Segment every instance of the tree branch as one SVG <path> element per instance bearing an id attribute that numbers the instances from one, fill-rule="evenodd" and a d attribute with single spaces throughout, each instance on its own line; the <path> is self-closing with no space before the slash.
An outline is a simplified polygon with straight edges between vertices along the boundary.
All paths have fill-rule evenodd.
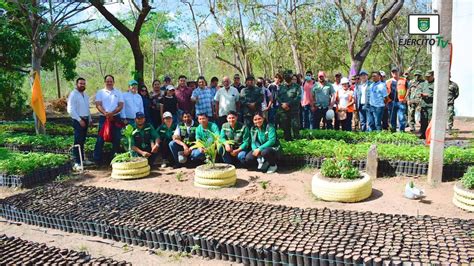
<path id="1" fill-rule="evenodd" d="M 149 4 L 148 0 L 142 0 L 142 8 L 136 22 L 133 32 L 138 35 L 140 32 L 142 26 L 148 14 L 151 10 L 151 6 Z M 133 0 L 132 2 L 134 2 Z"/>
<path id="2" fill-rule="evenodd" d="M 241 73 L 243 73 L 242 69 L 237 65 L 221 57 L 217 54 L 216 53 L 215 58 L 233 67 Z"/>
<path id="3" fill-rule="evenodd" d="M 90 0 L 90 3 L 111 23 L 124 37 L 128 39 L 131 38 L 133 32 L 127 27 L 122 22 L 106 9 L 101 0 Z"/>

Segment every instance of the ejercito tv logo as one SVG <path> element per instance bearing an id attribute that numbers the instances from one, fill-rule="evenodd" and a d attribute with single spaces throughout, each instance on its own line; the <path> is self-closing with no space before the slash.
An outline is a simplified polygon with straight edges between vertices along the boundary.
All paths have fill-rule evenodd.
<path id="1" fill-rule="evenodd" d="M 409 34 L 414 35 L 435 35 L 439 34 L 439 24 L 440 20 L 438 14 L 412 14 L 408 16 Z"/>

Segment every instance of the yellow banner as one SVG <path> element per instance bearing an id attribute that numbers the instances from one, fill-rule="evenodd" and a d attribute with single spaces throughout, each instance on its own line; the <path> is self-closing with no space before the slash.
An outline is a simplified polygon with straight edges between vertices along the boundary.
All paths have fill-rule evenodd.
<path id="1" fill-rule="evenodd" d="M 34 72 L 34 81 L 32 87 L 31 107 L 38 118 L 43 125 L 45 125 L 46 121 L 46 115 L 44 103 L 44 98 L 43 98 L 41 86 L 39 74 L 38 72 Z"/>

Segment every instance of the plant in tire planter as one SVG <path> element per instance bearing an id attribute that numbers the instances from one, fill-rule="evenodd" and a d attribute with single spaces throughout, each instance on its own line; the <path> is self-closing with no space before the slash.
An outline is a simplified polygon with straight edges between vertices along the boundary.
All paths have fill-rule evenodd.
<path id="1" fill-rule="evenodd" d="M 467 211 L 474 212 L 474 167 L 469 167 L 466 173 L 462 177 L 460 182 L 457 182 L 454 186 L 454 190 L 453 203 L 458 207 L 462 209 Z"/>
<path id="2" fill-rule="evenodd" d="M 356 167 L 352 166 L 351 160 L 331 158 L 324 160 L 321 169 L 321 171 L 314 175 L 312 181 L 312 191 L 315 196 L 323 200 L 329 201 L 348 202 L 358 202 L 370 197 L 372 190 L 372 182 L 369 176 L 365 173 L 361 173 Z"/>
<path id="3" fill-rule="evenodd" d="M 233 144 L 233 141 L 227 140 L 222 140 L 218 134 L 209 131 L 209 137 L 206 141 L 200 140 L 195 141 L 191 149 L 202 148 L 206 157 L 206 164 L 196 167 L 195 172 L 194 185 L 198 187 L 209 188 L 218 188 L 235 186 L 236 181 L 236 170 L 233 165 L 221 163 L 215 163 L 217 155 L 220 150 L 224 150 L 224 145 L 229 144 L 229 145 Z"/>
<path id="4" fill-rule="evenodd" d="M 128 141 L 128 151 L 124 153 L 116 155 L 111 162 L 112 168 L 112 172 L 111 177 L 115 179 L 134 179 L 146 177 L 150 174 L 150 167 L 146 158 L 140 157 L 134 157 L 132 154 L 131 141 L 134 129 L 131 125 L 127 125 L 124 131 L 124 134 Z"/>

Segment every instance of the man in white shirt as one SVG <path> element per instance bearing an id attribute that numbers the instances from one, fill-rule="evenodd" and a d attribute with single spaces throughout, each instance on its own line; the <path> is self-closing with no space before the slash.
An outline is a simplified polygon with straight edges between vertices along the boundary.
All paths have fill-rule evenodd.
<path id="1" fill-rule="evenodd" d="M 219 89 L 216 93 L 214 98 L 216 109 L 218 113 L 218 124 L 220 128 L 227 120 L 227 114 L 231 111 L 237 111 L 239 103 L 239 94 L 238 90 L 234 87 L 230 85 L 230 78 L 226 76 L 222 80 L 223 88 Z"/>
<path id="2" fill-rule="evenodd" d="M 117 126 L 115 122 L 120 122 L 120 113 L 123 108 L 124 104 L 123 96 L 119 89 L 114 88 L 114 77 L 111 75 L 106 75 L 104 79 L 105 84 L 105 88 L 97 91 L 95 101 L 97 109 L 100 113 L 99 120 L 99 133 L 102 128 L 107 118 L 112 121 L 111 126 L 113 150 L 117 154 L 120 150 L 121 128 Z M 99 165 L 102 161 L 102 152 L 104 144 L 104 139 L 98 135 L 94 151 L 94 161 Z"/>
<path id="3" fill-rule="evenodd" d="M 78 147 L 75 146 L 73 150 L 73 155 L 75 163 L 73 169 L 77 170 L 81 169 L 81 158 L 84 165 L 88 165 L 91 163 L 85 160 L 84 153 L 84 146 L 86 139 L 87 135 L 88 127 L 92 122 L 89 107 L 89 96 L 85 93 L 86 87 L 86 80 L 80 77 L 76 81 L 76 87 L 70 94 L 68 98 L 67 111 L 70 115 L 72 119 L 72 123 L 74 131 L 74 145 L 80 145 L 80 152 Z M 78 153 L 81 152 L 81 155 Z"/>
<path id="4" fill-rule="evenodd" d="M 135 123 L 135 117 L 138 112 L 144 113 L 144 109 L 142 97 L 138 93 L 138 82 L 134 80 L 129 81 L 129 91 L 123 94 L 124 106 L 121 112 L 121 116 L 124 120 L 125 124 L 130 124 L 133 126 Z"/>

